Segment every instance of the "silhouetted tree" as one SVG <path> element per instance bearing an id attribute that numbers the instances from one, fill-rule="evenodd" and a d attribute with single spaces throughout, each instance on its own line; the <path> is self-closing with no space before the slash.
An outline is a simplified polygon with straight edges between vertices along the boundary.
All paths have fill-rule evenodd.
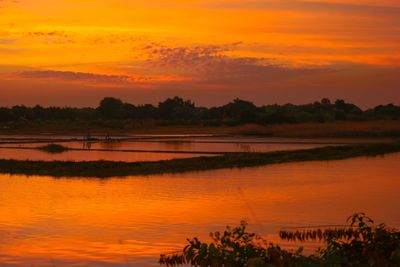
<path id="1" fill-rule="evenodd" d="M 164 101 L 159 103 L 158 108 L 159 118 L 169 120 L 189 120 L 194 119 L 195 113 L 196 113 L 196 109 L 194 103 L 189 100 L 183 100 L 182 98 L 178 97 L 173 97 L 175 98 L 170 98 Z"/>
<path id="2" fill-rule="evenodd" d="M 101 101 L 98 110 L 101 114 L 103 116 L 107 118 L 117 119 L 119 118 L 123 118 L 124 114 L 124 106 L 123 102 L 119 99 L 114 98 L 110 97 L 107 97 L 102 100 Z"/>
<path id="3" fill-rule="evenodd" d="M 224 117 L 234 121 L 235 123 L 239 123 L 256 122 L 257 120 L 257 114 L 259 109 L 251 102 L 243 100 L 236 98 L 234 101 L 222 107 L 224 111 Z"/>

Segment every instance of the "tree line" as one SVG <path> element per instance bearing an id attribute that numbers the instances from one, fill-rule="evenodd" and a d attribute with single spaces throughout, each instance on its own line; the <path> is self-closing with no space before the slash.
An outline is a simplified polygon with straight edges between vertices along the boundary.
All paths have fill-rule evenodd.
<path id="1" fill-rule="evenodd" d="M 128 121 L 140 123 L 151 121 L 156 124 L 161 125 L 195 124 L 209 126 L 235 125 L 253 123 L 265 125 L 269 124 L 290 123 L 346 121 L 381 120 L 400 120 L 400 106 L 392 104 L 380 105 L 370 109 L 364 110 L 355 105 L 340 99 L 333 102 L 326 98 L 313 103 L 298 105 L 292 104 L 256 106 L 254 103 L 237 98 L 225 105 L 209 108 L 196 106 L 194 102 L 177 97 L 167 99 L 156 105 L 147 104 L 143 105 L 134 105 L 130 103 L 125 103 L 119 99 L 111 97 L 107 97 L 101 100 L 97 108 L 49 107 L 43 107 L 39 105 L 31 107 L 21 105 L 0 108 L 0 123 L 21 124 L 31 122 L 58 122 L 65 121 L 92 122 L 117 121 L 124 122 Z"/>

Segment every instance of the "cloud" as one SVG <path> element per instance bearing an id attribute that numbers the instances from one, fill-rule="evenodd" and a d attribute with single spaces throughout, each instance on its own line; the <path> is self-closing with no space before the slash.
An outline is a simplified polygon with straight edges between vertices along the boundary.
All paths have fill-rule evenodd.
<path id="1" fill-rule="evenodd" d="M 21 1 L 15 0 L 0 0 L 0 8 L 4 7 L 6 5 L 4 4 L 14 3 L 18 3 Z"/>
<path id="2" fill-rule="evenodd" d="M 24 51 L 23 49 L 15 48 L 4 48 L 0 47 L 0 55 L 1 53 L 8 54 L 15 54 L 20 53 Z"/>
<path id="3" fill-rule="evenodd" d="M 71 37 L 63 31 L 35 31 L 31 32 L 28 32 L 28 36 L 46 37 L 65 37 L 63 38 Z"/>
<path id="4" fill-rule="evenodd" d="M 66 81 L 80 81 L 102 83 L 109 83 L 107 84 L 116 83 L 128 83 L 131 79 L 127 76 L 108 75 L 88 73 L 80 72 L 58 71 L 46 70 L 41 70 L 39 71 L 27 71 L 19 73 L 18 75 L 20 78 L 33 79 L 60 79 Z"/>
<path id="5" fill-rule="evenodd" d="M 378 15 L 400 15 L 400 7 L 396 6 L 379 5 L 373 5 L 358 3 L 329 2 L 315 1 L 305 1 L 299 0 L 290 1 L 274 0 L 260 1 L 254 0 L 256 1 L 247 1 L 225 2 L 210 3 L 204 4 L 206 7 L 228 9 L 246 8 L 253 9 L 263 9 L 274 10 L 279 9 L 283 10 L 324 11 L 330 12 L 335 11 L 350 13 L 368 13 Z"/>
<path id="6" fill-rule="evenodd" d="M 155 68 L 166 73 L 177 73 L 192 77 L 193 80 L 221 82 L 225 81 L 230 83 L 239 81 L 256 82 L 266 82 L 279 79 L 289 78 L 294 76 L 305 75 L 323 71 L 319 68 L 290 68 L 277 63 L 274 59 L 251 57 L 237 57 L 229 56 L 225 53 L 242 43 L 234 43 L 234 44 L 218 46 L 217 45 L 207 46 L 181 47 L 174 47 L 158 46 L 154 45 L 145 47 L 149 54 L 147 62 L 150 68 Z"/>
<path id="7" fill-rule="evenodd" d="M 228 58 L 221 53 L 228 51 L 228 47 L 224 46 L 211 45 L 207 46 L 179 47 L 157 46 L 153 45 L 145 47 L 148 53 L 148 58 L 147 63 L 155 67 L 173 69 L 180 69 L 199 73 L 209 72 L 215 69 L 216 66 Z"/>
<path id="8" fill-rule="evenodd" d="M 16 43 L 16 39 L 14 38 L 0 38 L 0 45 L 12 45 Z"/>

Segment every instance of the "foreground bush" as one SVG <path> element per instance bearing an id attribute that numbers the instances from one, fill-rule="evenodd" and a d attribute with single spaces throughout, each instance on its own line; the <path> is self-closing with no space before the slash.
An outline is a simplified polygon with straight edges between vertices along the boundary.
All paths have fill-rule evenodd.
<path id="1" fill-rule="evenodd" d="M 236 228 L 227 227 L 224 232 L 210 233 L 212 243 L 204 243 L 196 238 L 188 239 L 189 244 L 184 248 L 182 253 L 160 256 L 160 264 L 170 266 L 189 264 L 193 266 L 213 266 L 238 267 L 244 266 L 253 267 L 315 267 L 319 266 L 334 267 L 365 267 L 369 266 L 384 267 L 400 266 L 400 232 L 394 229 L 390 229 L 383 224 L 375 225 L 373 221 L 362 213 L 357 213 L 349 218 L 347 227 L 331 229 L 313 229 L 297 231 L 282 231 L 278 234 L 283 240 L 304 242 L 310 240 L 318 240 L 325 243 L 325 247 L 317 250 L 315 254 L 309 255 L 304 255 L 301 247 L 295 252 L 284 250 L 279 246 L 268 242 L 255 234 L 247 232 L 246 228 L 247 224 L 243 222 Z"/>

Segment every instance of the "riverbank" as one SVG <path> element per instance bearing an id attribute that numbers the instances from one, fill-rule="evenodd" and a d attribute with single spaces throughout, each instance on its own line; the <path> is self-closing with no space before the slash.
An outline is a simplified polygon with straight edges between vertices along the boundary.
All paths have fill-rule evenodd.
<path id="1" fill-rule="evenodd" d="M 270 152 L 266 153 L 231 153 L 220 156 L 208 157 L 200 157 L 150 162 L 132 162 L 92 161 L 75 162 L 71 161 L 28 161 L 10 160 L 4 159 L 0 160 L 0 173 L 13 174 L 36 175 L 41 175 L 59 177 L 95 177 L 100 178 L 158 174 L 167 173 L 179 173 L 191 171 L 196 171 L 229 168 L 239 168 L 291 162 L 317 161 L 324 160 L 336 160 L 362 156 L 374 156 L 383 155 L 389 153 L 400 152 L 400 143 L 367 144 L 327 147 L 303 150 Z"/>

